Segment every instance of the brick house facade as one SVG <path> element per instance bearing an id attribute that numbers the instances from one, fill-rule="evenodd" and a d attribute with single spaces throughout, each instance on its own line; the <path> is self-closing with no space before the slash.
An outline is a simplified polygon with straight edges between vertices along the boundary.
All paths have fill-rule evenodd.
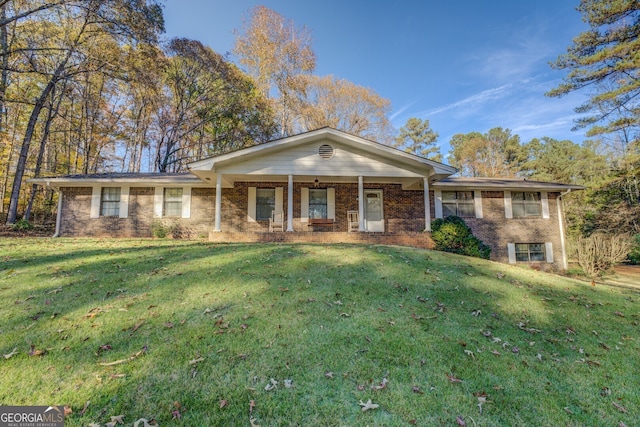
<path id="1" fill-rule="evenodd" d="M 32 182 L 59 188 L 59 198 L 56 236 L 152 237 L 156 228 L 162 225 L 176 237 L 207 238 L 216 242 L 261 241 L 288 242 L 361 242 L 407 245 L 426 248 L 434 246 L 429 233 L 432 220 L 454 213 L 458 209 L 473 233 L 492 248 L 491 259 L 502 262 L 526 262 L 562 268 L 566 262 L 562 224 L 561 194 L 580 187 L 561 184 L 509 179 L 469 179 L 449 177 L 456 169 L 331 129 L 323 129 L 192 163 L 188 174 L 102 174 L 33 179 Z M 283 212 L 285 232 L 269 233 L 269 213 Z M 348 232 L 347 212 L 357 212 L 358 232 Z"/>

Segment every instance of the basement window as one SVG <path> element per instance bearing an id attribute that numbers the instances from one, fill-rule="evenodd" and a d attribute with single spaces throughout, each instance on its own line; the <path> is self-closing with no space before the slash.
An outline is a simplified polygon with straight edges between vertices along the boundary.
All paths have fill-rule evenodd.
<path id="1" fill-rule="evenodd" d="M 545 261 L 545 247 L 544 243 L 516 243 L 515 246 L 516 262 L 540 262 Z"/>

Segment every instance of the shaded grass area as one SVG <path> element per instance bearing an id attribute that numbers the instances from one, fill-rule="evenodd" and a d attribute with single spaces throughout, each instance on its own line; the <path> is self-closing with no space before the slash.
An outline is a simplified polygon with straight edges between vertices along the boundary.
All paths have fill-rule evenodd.
<path id="1" fill-rule="evenodd" d="M 640 415 L 640 358 L 638 293 L 627 289 L 587 286 L 583 283 L 531 270 L 443 253 L 407 248 L 359 245 L 317 245 L 215 244 L 185 241 L 57 239 L 0 239 L 0 354 L 17 354 L 1 360 L 0 405 L 68 405 L 74 410 L 64 425 L 75 426 L 109 422 L 111 416 L 124 414 L 128 426 L 140 418 L 155 419 L 161 425 L 250 425 L 251 416 L 260 425 L 456 425 L 457 416 L 469 425 L 636 425 Z M 380 408 L 362 412 L 359 403 L 370 400 Z M 264 390 L 273 378 L 278 384 L 274 390 Z M 30 357 L 31 347 L 46 354 Z"/>

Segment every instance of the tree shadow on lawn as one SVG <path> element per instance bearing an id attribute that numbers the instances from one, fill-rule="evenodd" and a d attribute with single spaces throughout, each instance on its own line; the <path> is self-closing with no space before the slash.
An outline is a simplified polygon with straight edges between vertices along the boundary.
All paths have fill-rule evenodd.
<path id="1" fill-rule="evenodd" d="M 422 375 L 415 356 L 421 351 L 441 369 L 449 369 L 459 376 L 493 375 L 492 371 L 476 375 L 480 365 L 463 351 L 472 350 L 480 361 L 492 348 L 519 363 L 535 363 L 535 351 L 568 359 L 570 365 L 582 356 L 570 347 L 597 322 L 604 336 L 618 335 L 633 328 L 604 330 L 610 304 L 618 303 L 628 295 L 555 283 L 555 278 L 528 270 L 441 253 L 379 246 L 265 245 L 221 245 L 184 243 L 142 247 L 135 245 L 78 251 L 82 256 L 99 258 L 77 266 L 75 255 L 56 262 L 53 253 L 33 260 L 62 282 L 19 291 L 10 298 L 21 301 L 31 311 L 10 321 L 10 326 L 34 325 L 4 334 L 2 350 L 32 343 L 52 350 L 42 358 L 15 357 L 6 363 L 21 372 L 39 368 L 44 374 L 40 381 L 76 383 L 76 387 L 45 391 L 43 396 L 73 405 L 77 413 L 85 401 L 93 402 L 85 417 L 74 418 L 71 425 L 99 420 L 105 407 L 109 416 L 135 409 L 142 412 L 131 417 L 156 415 L 161 423 L 169 421 L 174 400 L 194 409 L 214 406 L 223 397 L 244 404 L 257 395 L 247 388 L 261 389 L 271 375 L 281 379 L 294 368 L 297 381 L 311 380 L 339 361 L 323 361 L 323 349 L 334 343 L 352 358 L 346 363 L 354 377 L 364 381 L 374 372 L 390 371 L 395 382 L 403 376 Z M 26 402 L 33 394 L 33 379 L 26 378 L 22 387 L 14 393 Z M 97 363 L 125 359 L 146 347 L 146 355 L 109 368 Z M 492 337 L 506 337 L 522 349 L 517 354 L 492 341 Z M 273 412 L 285 411 L 302 397 L 296 393 Z M 349 397 L 356 385 L 344 379 L 342 398 Z M 328 392 L 300 389 L 322 400 Z M 528 348 L 528 341 L 543 341 L 540 348 Z M 445 372 L 441 371 L 438 386 L 446 387 Z M 219 410 L 211 420 L 224 420 L 226 415 Z M 29 318 L 35 310 L 44 311 L 36 321 Z M 85 290 L 79 297 L 70 294 L 79 288 Z M 483 337 L 481 331 L 491 331 L 491 337 Z M 109 344 L 112 350 L 100 350 L 100 346 Z M 486 354 L 475 352 L 485 346 Z M 200 357 L 205 361 L 189 364 Z M 589 317 L 575 314 L 584 311 Z"/>

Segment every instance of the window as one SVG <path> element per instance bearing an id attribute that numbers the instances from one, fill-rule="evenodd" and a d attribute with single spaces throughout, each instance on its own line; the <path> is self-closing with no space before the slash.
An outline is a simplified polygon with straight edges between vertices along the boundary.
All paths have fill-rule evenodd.
<path id="1" fill-rule="evenodd" d="M 475 215 L 474 195 L 473 191 L 443 191 L 442 196 L 443 216 L 445 217 L 449 216 L 470 217 L 474 217 Z"/>
<path id="2" fill-rule="evenodd" d="M 309 218 L 320 219 L 328 219 L 327 212 L 328 214 L 327 203 L 327 189 L 309 189 Z"/>
<path id="3" fill-rule="evenodd" d="M 258 188 L 256 191 L 256 220 L 267 220 L 271 218 L 272 211 L 275 210 L 275 189 L 262 188 Z"/>
<path id="4" fill-rule="evenodd" d="M 540 193 L 534 192 L 512 192 L 511 197 L 512 210 L 513 212 L 513 217 L 537 217 L 541 216 L 541 206 Z"/>
<path id="5" fill-rule="evenodd" d="M 182 202 L 183 188 L 164 188 L 163 209 L 163 216 L 170 217 L 182 217 Z"/>
<path id="6" fill-rule="evenodd" d="M 119 216 L 120 205 L 120 201 L 121 189 L 118 187 L 103 187 L 101 191 L 101 201 L 100 216 Z"/>
<path id="7" fill-rule="evenodd" d="M 515 245 L 515 253 L 517 262 L 528 262 L 545 261 L 545 244 L 541 243 L 519 243 Z"/>

